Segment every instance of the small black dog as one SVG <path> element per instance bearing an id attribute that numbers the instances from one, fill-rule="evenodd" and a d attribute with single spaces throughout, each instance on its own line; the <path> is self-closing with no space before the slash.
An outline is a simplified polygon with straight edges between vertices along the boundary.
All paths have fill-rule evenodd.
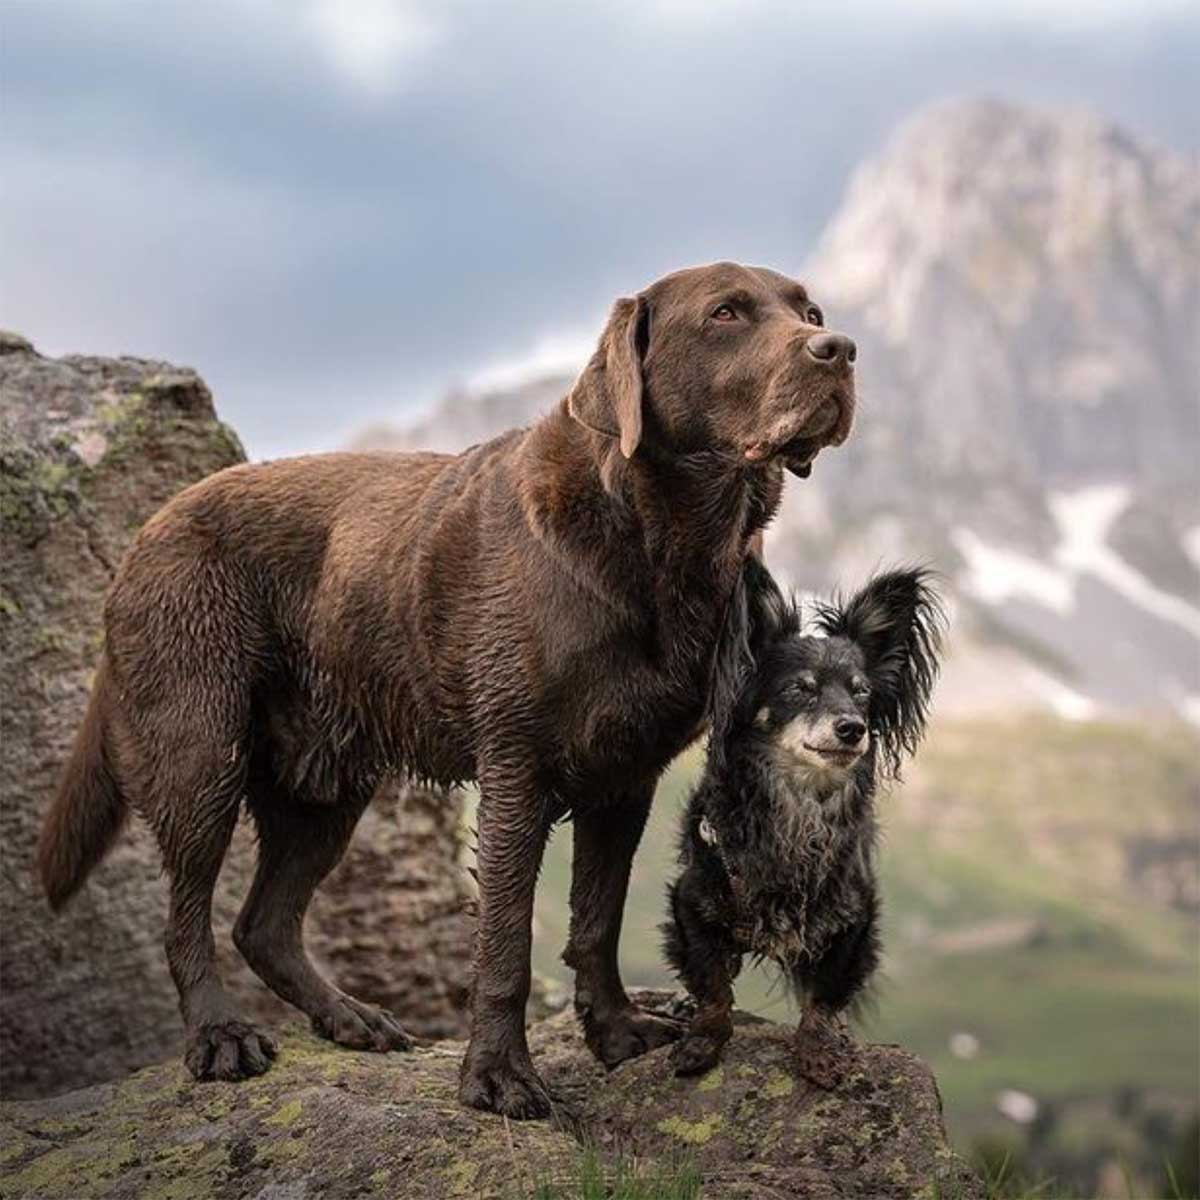
<path id="1" fill-rule="evenodd" d="M 944 624 L 943 610 L 924 569 L 881 573 L 850 599 L 816 605 L 815 636 L 802 635 L 799 605 L 786 601 L 761 563 L 751 558 L 746 565 L 717 663 L 711 702 L 711 734 L 706 772 L 684 814 L 680 859 L 686 870 L 669 888 L 669 921 L 663 926 L 666 957 L 697 1003 L 686 1036 L 672 1050 L 676 1074 L 696 1074 L 714 1066 L 732 1033 L 733 983 L 745 954 L 778 961 L 790 985 L 809 1003 L 795 1036 L 801 1075 L 820 1086 L 834 1087 L 847 1068 L 852 1046 L 837 1018 L 861 993 L 877 965 L 879 904 L 873 859 L 876 834 L 874 799 L 879 783 L 897 778 L 903 757 L 914 751 L 923 734 Z"/>

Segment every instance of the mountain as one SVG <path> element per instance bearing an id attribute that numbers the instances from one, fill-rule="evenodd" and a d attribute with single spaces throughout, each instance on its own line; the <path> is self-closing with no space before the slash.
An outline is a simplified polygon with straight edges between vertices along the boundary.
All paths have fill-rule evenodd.
<path id="1" fill-rule="evenodd" d="M 1140 140 L 1085 110 L 1037 110 L 989 100 L 959 100 L 925 109 L 903 123 L 880 153 L 857 169 L 803 276 L 835 325 L 853 334 L 860 347 L 858 426 L 847 446 L 822 456 L 809 483 L 792 485 L 767 545 L 770 564 L 801 588 L 821 590 L 854 582 L 882 560 L 928 558 L 954 582 L 958 630 L 942 702 L 958 708 L 1048 706 L 1072 718 L 1101 711 L 1172 712 L 1200 721 L 1200 503 L 1195 464 L 1200 455 L 1200 162 Z M 399 431 L 372 430 L 363 444 L 455 448 L 536 417 L 565 392 L 570 377 L 550 375 L 515 388 L 451 395 L 418 425 Z"/>

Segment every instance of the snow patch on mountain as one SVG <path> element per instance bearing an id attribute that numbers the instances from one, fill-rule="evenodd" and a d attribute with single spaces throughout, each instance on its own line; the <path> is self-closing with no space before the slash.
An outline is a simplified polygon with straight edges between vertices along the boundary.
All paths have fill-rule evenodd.
<path id="1" fill-rule="evenodd" d="M 1187 530 L 1184 534 L 1182 540 L 1184 550 L 1193 563 L 1200 569 L 1200 525 L 1196 525 Z"/>
<path id="2" fill-rule="evenodd" d="M 1179 626 L 1200 639 L 1200 609 L 1162 590 L 1118 556 L 1108 544 L 1109 530 L 1132 500 L 1132 489 L 1126 484 L 1110 484 L 1051 494 L 1049 506 L 1059 528 L 1061 540 L 1053 556 L 1058 565 L 1075 576 L 1088 571 L 1148 613 Z"/>
<path id="3" fill-rule="evenodd" d="M 967 567 L 962 582 L 965 591 L 987 604 L 998 605 L 1016 597 L 1027 598 L 1063 616 L 1069 616 L 1075 604 L 1073 581 L 1068 574 L 1018 550 L 991 545 L 965 526 L 952 530 L 952 541 L 966 561 Z"/>
<path id="4" fill-rule="evenodd" d="M 1030 663 L 1025 665 L 1022 672 L 1032 689 L 1056 714 L 1065 719 L 1075 721 L 1087 720 L 1095 716 L 1098 710 L 1097 704 L 1082 693 L 1070 687 L 1054 676 Z"/>

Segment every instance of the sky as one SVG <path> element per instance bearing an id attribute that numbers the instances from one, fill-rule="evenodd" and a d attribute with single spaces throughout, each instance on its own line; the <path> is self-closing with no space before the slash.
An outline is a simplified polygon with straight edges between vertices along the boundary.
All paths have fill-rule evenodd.
<path id="1" fill-rule="evenodd" d="M 493 3 L 444 0 L 0 0 L 0 324 L 29 336 L 43 353 L 133 354 L 197 367 L 254 458 L 339 447 L 370 422 L 405 420 L 452 386 L 508 382 L 532 370 L 579 360 L 613 300 L 675 267 L 726 257 L 799 273 L 853 170 L 913 108 L 950 95 L 989 95 L 1036 104 L 1087 104 L 1145 138 L 1200 153 L 1200 4 L 1192 0 L 1011 0 L 1003 6 L 936 0 L 901 5 L 869 0 L 813 5 L 796 0 L 632 0 Z"/>

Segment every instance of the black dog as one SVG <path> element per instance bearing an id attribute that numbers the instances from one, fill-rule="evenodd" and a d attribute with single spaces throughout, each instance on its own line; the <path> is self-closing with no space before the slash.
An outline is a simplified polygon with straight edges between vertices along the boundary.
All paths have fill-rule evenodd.
<path id="1" fill-rule="evenodd" d="M 712 700 L 708 767 L 686 810 L 681 839 L 682 874 L 669 888 L 669 921 L 663 926 L 667 959 L 698 1004 L 686 1036 L 672 1052 L 676 1074 L 694 1074 L 714 1067 L 732 1033 L 733 981 L 746 954 L 778 961 L 791 987 L 809 1002 L 795 1037 L 801 1075 L 822 1086 L 834 1087 L 846 1070 L 852 1047 L 837 1018 L 860 994 L 879 962 L 878 897 L 873 857 L 876 834 L 874 799 L 879 783 L 897 778 L 903 756 L 913 753 L 924 732 L 927 707 L 937 670 L 944 616 L 927 571 L 919 569 L 881 573 L 851 599 L 816 606 L 815 636 L 803 636 L 798 605 L 785 601 L 764 566 L 751 558 L 744 569 L 740 595 L 720 652 Z"/>

